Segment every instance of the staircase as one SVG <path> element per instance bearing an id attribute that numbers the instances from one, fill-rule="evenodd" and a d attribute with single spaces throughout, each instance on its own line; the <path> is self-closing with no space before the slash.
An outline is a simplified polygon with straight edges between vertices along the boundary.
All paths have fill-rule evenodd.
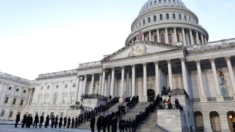
<path id="1" fill-rule="evenodd" d="M 135 119 L 136 115 L 140 112 L 144 112 L 146 107 L 150 104 L 149 102 L 146 102 L 142 103 L 137 103 L 135 107 L 126 112 L 126 113 L 123 117 L 123 118 L 127 118 L 130 119 L 128 118 Z"/>

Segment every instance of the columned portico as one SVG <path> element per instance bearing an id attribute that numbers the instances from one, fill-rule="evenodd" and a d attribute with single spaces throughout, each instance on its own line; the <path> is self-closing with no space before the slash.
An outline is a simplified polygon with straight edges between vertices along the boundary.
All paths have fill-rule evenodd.
<path id="1" fill-rule="evenodd" d="M 175 43 L 178 42 L 177 37 L 177 33 L 176 28 L 172 28 L 174 29 L 174 41 Z"/>
<path id="2" fill-rule="evenodd" d="M 135 93 L 135 65 L 132 65 L 132 96 L 133 96 L 137 95 Z"/>
<path id="3" fill-rule="evenodd" d="M 150 30 L 149 33 L 149 41 L 152 41 L 152 35 Z"/>
<path id="4" fill-rule="evenodd" d="M 201 36 L 201 38 L 202 44 L 206 42 L 204 42 L 204 37 L 202 33 Z"/>
<path id="5" fill-rule="evenodd" d="M 120 97 L 120 101 L 121 103 L 124 97 L 124 94 L 123 96 L 124 93 L 123 94 L 124 91 L 124 77 L 125 71 L 124 73 L 125 69 L 123 65 L 121 68 L 121 84 L 120 89 L 121 87 Z"/>
<path id="6" fill-rule="evenodd" d="M 159 42 L 160 44 L 161 40 L 160 42 L 160 37 L 159 30 L 161 29 L 157 29 L 157 42 Z"/>
<path id="7" fill-rule="evenodd" d="M 156 95 L 159 94 L 160 95 L 161 90 L 160 79 L 160 75 L 158 61 L 155 61 L 155 91 Z"/>
<path id="8" fill-rule="evenodd" d="M 112 73 L 111 77 L 112 75 L 111 80 L 111 85 L 110 94 L 113 98 L 114 94 L 114 87 L 115 73 L 115 68 L 112 68 L 112 69 L 111 73 L 112 71 L 111 75 Z"/>
<path id="9" fill-rule="evenodd" d="M 91 83 L 90 94 L 93 94 L 94 93 L 93 88 L 94 90 L 94 80 L 95 76 L 96 75 L 92 74 L 91 79 Z"/>
<path id="10" fill-rule="evenodd" d="M 194 41 L 192 33 L 192 32 L 191 28 L 189 31 L 190 33 L 190 37 L 191 45 L 194 45 L 195 44 Z"/>
<path id="11" fill-rule="evenodd" d="M 169 44 L 167 43 L 169 43 L 168 30 L 169 29 L 165 28 L 165 43 Z"/>
<path id="12" fill-rule="evenodd" d="M 226 57 L 225 58 L 227 65 L 228 69 L 231 82 L 232 85 L 233 95 L 235 98 L 235 84 L 234 73 L 231 62 L 230 58 L 232 57 L 228 56 Z"/>
<path id="13" fill-rule="evenodd" d="M 106 75 L 105 70 L 104 68 L 102 71 L 103 73 L 103 74 L 102 78 L 103 76 L 102 81 L 102 91 L 101 95 L 104 95 L 105 87 L 105 73 Z"/>
<path id="14" fill-rule="evenodd" d="M 207 102 L 207 100 L 205 94 L 204 85 L 202 77 L 202 72 L 200 62 L 200 60 L 197 60 L 196 62 L 198 75 L 199 81 L 199 83 L 200 87 L 199 85 L 200 91 L 200 101 L 203 102 Z"/>
<path id="15" fill-rule="evenodd" d="M 190 92 L 187 79 L 187 72 L 186 74 L 187 70 L 185 63 L 185 58 L 181 58 L 181 64 L 182 72 L 183 82 L 184 88 L 189 95 Z"/>
<path id="16" fill-rule="evenodd" d="M 86 87 L 87 79 L 87 75 L 84 75 L 83 90 L 82 94 L 87 94 L 85 93 L 86 91 Z"/>
<path id="17" fill-rule="evenodd" d="M 99 94 L 102 95 L 102 73 L 100 73 L 99 80 Z"/>
<path id="18" fill-rule="evenodd" d="M 142 101 L 147 102 L 147 67 L 146 63 L 141 64 L 143 65 L 143 96 Z"/>
<path id="19" fill-rule="evenodd" d="M 167 61 L 168 69 L 168 74 L 169 82 L 169 86 L 172 90 L 173 88 L 172 75 L 172 68 L 171 63 L 171 59 L 168 59 Z"/>
<path id="20" fill-rule="evenodd" d="M 80 79 L 78 75 L 78 81 L 76 94 L 76 102 L 79 102 L 79 94 L 80 90 L 79 92 Z"/>
<path id="21" fill-rule="evenodd" d="M 186 37 L 185 35 L 185 31 L 183 27 L 182 30 L 182 37 L 184 46 L 188 45 L 187 44 L 185 36 Z"/>
<path id="22" fill-rule="evenodd" d="M 200 43 L 199 38 L 198 32 L 196 32 L 196 44 L 199 44 Z"/>

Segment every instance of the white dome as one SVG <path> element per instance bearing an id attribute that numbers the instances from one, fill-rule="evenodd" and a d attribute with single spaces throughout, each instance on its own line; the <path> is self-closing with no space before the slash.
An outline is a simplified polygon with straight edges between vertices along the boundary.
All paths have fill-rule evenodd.
<path id="1" fill-rule="evenodd" d="M 148 0 L 141 9 L 140 12 L 140 14 L 144 13 L 144 12 L 149 10 L 153 8 L 158 8 L 165 7 L 170 6 L 168 7 L 175 6 L 179 8 L 180 7 L 186 9 L 187 9 L 184 3 L 180 0 Z"/>

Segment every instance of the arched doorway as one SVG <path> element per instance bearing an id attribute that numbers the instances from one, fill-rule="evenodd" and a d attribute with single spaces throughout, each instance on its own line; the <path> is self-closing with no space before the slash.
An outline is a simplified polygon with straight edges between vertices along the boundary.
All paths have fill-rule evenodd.
<path id="1" fill-rule="evenodd" d="M 199 132 L 203 132 L 204 130 L 203 117 L 202 113 L 200 112 L 195 112 L 194 115 L 195 123 L 196 127 L 196 131 Z"/>
<path id="2" fill-rule="evenodd" d="M 232 121 L 234 117 L 235 119 L 234 115 L 235 117 L 235 112 L 233 111 L 229 111 L 227 114 L 228 123 L 230 131 L 233 132 L 234 131 L 233 126 L 233 124 Z"/>
<path id="3" fill-rule="evenodd" d="M 218 112 L 211 112 L 210 115 L 211 127 L 213 131 L 214 132 L 221 132 L 221 127 L 220 118 Z"/>
<path id="4" fill-rule="evenodd" d="M 147 93 L 148 99 L 149 102 L 153 102 L 155 97 L 155 91 L 152 89 L 148 89 Z"/>

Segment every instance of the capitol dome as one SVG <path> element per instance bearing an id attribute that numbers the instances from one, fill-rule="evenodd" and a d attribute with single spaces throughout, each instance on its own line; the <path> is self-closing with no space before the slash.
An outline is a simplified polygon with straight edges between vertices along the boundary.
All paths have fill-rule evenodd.
<path id="1" fill-rule="evenodd" d="M 203 27 L 199 25 L 199 21 L 197 16 L 193 12 L 189 10 L 181 0 L 148 0 L 143 6 L 140 10 L 139 14 L 133 22 L 131 26 L 131 32 L 126 41 L 126 46 L 134 42 L 140 31 L 142 32 L 142 40 L 170 44 L 174 44 L 182 41 L 184 46 L 188 46 L 192 45 L 205 43 L 208 41 L 209 37 L 208 33 Z"/>

